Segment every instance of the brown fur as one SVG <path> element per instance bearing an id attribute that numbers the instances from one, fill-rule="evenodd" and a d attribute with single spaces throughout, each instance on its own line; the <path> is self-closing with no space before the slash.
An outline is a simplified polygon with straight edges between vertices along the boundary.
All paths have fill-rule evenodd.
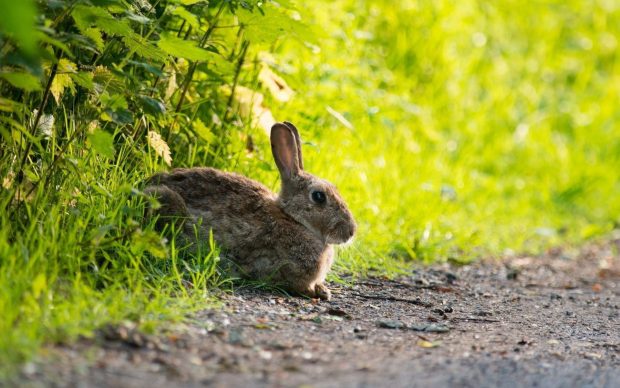
<path id="1" fill-rule="evenodd" d="M 330 299 L 330 293 L 323 283 L 333 261 L 333 249 L 330 244 L 346 242 L 354 235 L 356 227 L 353 218 L 334 186 L 303 171 L 300 146 L 301 142 L 296 128 L 289 123 L 273 125 L 271 137 L 272 150 L 282 178 L 282 189 L 278 196 L 259 183 L 237 174 L 224 172 L 210 168 L 175 169 L 170 173 L 157 174 L 149 179 L 145 191 L 158 199 L 162 206 L 156 210 L 160 217 L 157 225 L 161 230 L 171 217 L 181 220 L 184 235 L 191 237 L 197 228 L 199 239 L 207 239 L 211 229 L 215 240 L 222 248 L 223 258 L 235 266 L 241 276 L 254 279 L 266 279 L 282 285 L 293 291 L 313 297 Z M 315 203 L 311 196 L 316 189 L 326 193 L 327 201 L 322 204 Z"/>

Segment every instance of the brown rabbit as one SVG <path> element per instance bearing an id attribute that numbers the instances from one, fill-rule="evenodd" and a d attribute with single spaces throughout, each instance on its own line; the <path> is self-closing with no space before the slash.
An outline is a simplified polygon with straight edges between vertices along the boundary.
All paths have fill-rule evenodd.
<path id="1" fill-rule="evenodd" d="M 157 227 L 164 228 L 166 218 L 175 217 L 186 220 L 181 224 L 184 237 L 192 238 L 197 230 L 199 239 L 207 239 L 211 229 L 215 240 L 222 249 L 222 258 L 237 269 L 239 275 L 247 278 L 269 280 L 297 293 L 328 300 L 332 296 L 324 281 L 333 261 L 333 249 L 331 245 L 349 241 L 355 233 L 356 224 L 346 205 L 333 185 L 304 171 L 299 133 L 292 124 L 286 122 L 273 125 L 270 138 L 273 156 L 280 172 L 282 184 L 280 194 L 276 195 L 263 185 L 246 177 L 209 168 L 176 169 L 169 173 L 156 174 L 148 180 L 148 186 L 144 191 L 156 197 L 162 206 L 156 211 L 159 216 Z"/>

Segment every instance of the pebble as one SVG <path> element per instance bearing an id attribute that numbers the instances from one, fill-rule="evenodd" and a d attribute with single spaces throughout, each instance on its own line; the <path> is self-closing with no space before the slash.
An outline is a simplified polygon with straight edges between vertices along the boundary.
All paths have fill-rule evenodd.
<path id="1" fill-rule="evenodd" d="M 403 322 L 395 320 L 383 320 L 378 322 L 378 326 L 382 328 L 395 329 L 404 328 L 405 324 Z"/>
<path id="2" fill-rule="evenodd" d="M 425 332 L 442 333 L 449 332 L 450 328 L 445 325 L 441 324 L 437 324 L 431 323 L 433 324 L 421 324 L 413 325 L 409 327 L 411 330 Z"/>

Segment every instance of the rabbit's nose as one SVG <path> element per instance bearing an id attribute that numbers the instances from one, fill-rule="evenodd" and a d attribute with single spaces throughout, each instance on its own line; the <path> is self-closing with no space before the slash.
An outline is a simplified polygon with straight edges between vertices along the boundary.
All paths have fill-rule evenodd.
<path id="1" fill-rule="evenodd" d="M 337 224 L 337 228 L 335 230 L 336 234 L 338 235 L 341 242 L 345 242 L 351 240 L 355 233 L 356 227 L 355 223 L 348 222 L 342 221 Z"/>
<path id="2" fill-rule="evenodd" d="M 355 221 L 351 218 L 351 220 L 349 224 L 349 238 L 352 238 L 355 234 L 357 229 L 357 225 Z"/>

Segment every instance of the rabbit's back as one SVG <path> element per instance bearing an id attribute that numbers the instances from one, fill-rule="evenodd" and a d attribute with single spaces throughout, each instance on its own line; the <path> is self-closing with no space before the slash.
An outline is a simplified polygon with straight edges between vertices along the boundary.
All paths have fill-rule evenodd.
<path id="1" fill-rule="evenodd" d="M 164 185 L 176 192 L 185 200 L 187 206 L 191 208 L 211 208 L 220 205 L 251 206 L 266 199 L 274 200 L 275 196 L 270 190 L 260 183 L 240 175 L 209 168 L 178 168 L 169 173 L 156 174 L 149 179 L 148 185 Z"/>
<path id="2" fill-rule="evenodd" d="M 303 256 L 320 256 L 323 245 L 317 241 L 307 241 L 305 228 L 285 214 L 276 203 L 276 196 L 262 184 L 237 174 L 224 172 L 210 168 L 192 168 L 190 169 L 176 169 L 169 173 L 164 173 L 153 176 L 147 184 L 154 186 L 163 186 L 179 194 L 185 203 L 186 208 L 193 225 L 186 229 L 188 233 L 197 232 L 199 239 L 205 241 L 212 229 L 216 241 L 220 244 L 229 258 L 249 272 L 251 277 L 263 277 L 262 271 L 273 271 L 275 263 L 265 263 L 264 261 L 278 261 L 288 257 L 301 261 Z"/>

